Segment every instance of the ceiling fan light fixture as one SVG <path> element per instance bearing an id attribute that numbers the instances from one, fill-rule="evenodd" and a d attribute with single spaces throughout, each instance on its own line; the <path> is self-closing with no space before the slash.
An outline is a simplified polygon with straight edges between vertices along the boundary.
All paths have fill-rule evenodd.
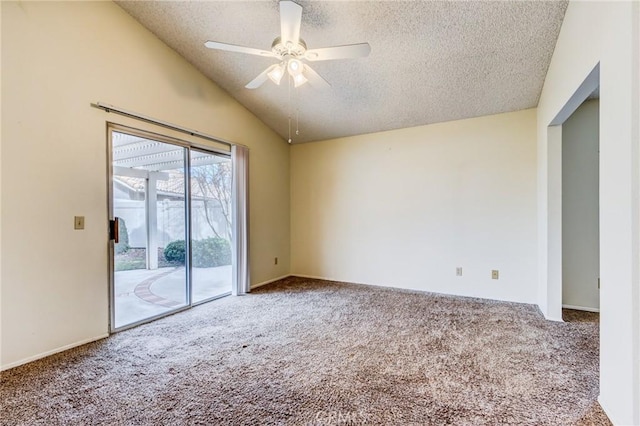
<path id="1" fill-rule="evenodd" d="M 284 74 L 285 70 L 284 68 L 285 68 L 283 64 L 280 64 L 273 69 L 267 74 L 270 79 L 277 85 L 279 85 Z"/>
<path id="2" fill-rule="evenodd" d="M 301 72 L 293 77 L 294 83 L 294 87 L 296 88 L 306 83 L 308 80 Z"/>
<path id="3" fill-rule="evenodd" d="M 300 60 L 296 59 L 290 59 L 288 62 L 287 68 L 290 75 L 295 78 L 296 76 L 301 74 L 303 65 Z"/>

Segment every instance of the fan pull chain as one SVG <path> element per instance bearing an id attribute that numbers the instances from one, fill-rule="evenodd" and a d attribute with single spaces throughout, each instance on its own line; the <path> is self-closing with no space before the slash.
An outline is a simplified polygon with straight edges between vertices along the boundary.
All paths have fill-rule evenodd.
<path id="1" fill-rule="evenodd" d="M 291 80 L 293 79 L 289 75 L 287 79 L 288 83 L 288 133 L 289 137 L 288 138 L 288 143 L 290 144 L 292 143 L 291 132 L 291 117 L 292 113 L 291 96 Z"/>
<path id="2" fill-rule="evenodd" d="M 299 136 L 299 104 L 300 106 L 299 97 L 299 93 L 297 90 L 296 92 L 296 130 L 295 132 L 296 136 Z"/>

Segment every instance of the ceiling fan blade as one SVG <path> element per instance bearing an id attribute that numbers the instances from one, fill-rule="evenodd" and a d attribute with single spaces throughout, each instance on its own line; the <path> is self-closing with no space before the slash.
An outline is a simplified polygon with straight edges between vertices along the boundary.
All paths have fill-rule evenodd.
<path id="1" fill-rule="evenodd" d="M 350 45 L 338 46 L 322 48 L 307 50 L 305 54 L 305 58 L 310 61 L 317 61 L 341 59 L 352 58 L 365 57 L 369 55 L 371 48 L 368 43 L 359 43 Z"/>
<path id="2" fill-rule="evenodd" d="M 301 23 L 302 7 L 292 1 L 288 1 L 280 1 L 281 34 L 281 43 L 286 46 L 289 41 L 293 46 L 297 46 L 299 39 Z"/>
<path id="3" fill-rule="evenodd" d="M 253 80 L 246 85 L 245 88 L 250 89 L 256 89 L 262 85 L 269 77 L 268 78 L 268 73 L 278 66 L 278 64 L 273 64 L 275 65 L 272 65 L 266 69 Z"/>
<path id="4" fill-rule="evenodd" d="M 224 43 L 213 41 L 208 41 L 204 44 L 207 48 L 226 51 L 242 53 L 270 57 L 277 57 L 273 52 L 259 49 L 236 45 Z"/>
<path id="5" fill-rule="evenodd" d="M 325 89 L 331 87 L 330 83 L 329 83 L 309 66 L 305 64 L 304 67 L 304 74 L 308 81 L 310 85 L 316 88 L 321 89 Z"/>

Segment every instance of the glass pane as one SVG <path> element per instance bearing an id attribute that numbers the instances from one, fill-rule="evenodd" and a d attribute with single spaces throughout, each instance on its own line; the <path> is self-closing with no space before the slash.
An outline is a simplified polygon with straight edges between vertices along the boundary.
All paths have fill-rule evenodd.
<path id="1" fill-rule="evenodd" d="M 196 303 L 227 294 L 231 291 L 232 270 L 231 265 L 231 161 L 229 157 L 191 150 L 191 222 L 192 244 L 192 302 Z"/>
<path id="2" fill-rule="evenodd" d="M 147 232 L 145 210 L 146 198 L 145 179 L 129 177 L 114 176 L 114 216 L 120 218 L 120 238 L 119 243 L 115 244 L 115 272 L 142 269 L 147 269 L 146 249 L 147 245 Z"/>
<path id="3" fill-rule="evenodd" d="M 185 148 L 118 132 L 112 132 L 113 154 L 113 196 L 114 216 L 120 218 L 120 242 L 115 245 L 114 262 L 114 327 L 117 328 L 170 312 L 188 304 L 185 259 L 185 167 L 184 162 Z"/>

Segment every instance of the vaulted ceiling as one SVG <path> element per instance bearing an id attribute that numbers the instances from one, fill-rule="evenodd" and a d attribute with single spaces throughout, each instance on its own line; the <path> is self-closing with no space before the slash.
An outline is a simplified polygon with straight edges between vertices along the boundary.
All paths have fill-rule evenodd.
<path id="1" fill-rule="evenodd" d="M 367 58 L 313 62 L 312 67 L 332 85 L 329 89 L 319 90 L 307 84 L 289 93 L 288 84 L 275 85 L 270 80 L 255 90 L 245 89 L 245 85 L 276 60 L 272 58 L 206 49 L 203 43 L 210 40 L 270 50 L 272 42 L 280 33 L 279 3 L 275 0 L 249 2 L 239 1 L 116 1 L 122 8 L 221 87 L 285 139 L 289 137 L 289 116 L 291 110 L 293 142 L 307 142 L 481 116 L 530 108 L 537 104 L 568 1 L 295 1 L 303 7 L 301 34 L 309 49 L 364 42 L 371 44 L 371 54 Z M 299 135 L 295 135 L 296 115 L 299 122 Z"/>

